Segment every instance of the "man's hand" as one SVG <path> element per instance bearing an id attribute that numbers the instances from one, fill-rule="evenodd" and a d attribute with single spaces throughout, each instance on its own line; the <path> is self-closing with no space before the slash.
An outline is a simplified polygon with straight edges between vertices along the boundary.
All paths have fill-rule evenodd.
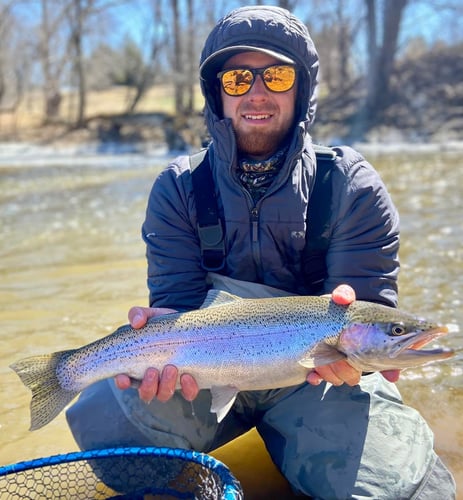
<path id="1" fill-rule="evenodd" d="M 332 384 L 332 385 L 339 386 L 345 383 L 351 386 L 355 386 L 360 382 L 361 372 L 357 370 L 344 360 L 342 360 L 326 365 L 317 367 L 308 373 L 306 381 L 312 385 L 319 385 L 323 380 Z M 334 302 L 341 305 L 347 305 L 355 301 L 355 291 L 348 285 L 339 285 L 332 293 L 331 297 Z M 396 382 L 399 378 L 400 374 L 400 370 L 389 370 L 381 372 L 385 379 L 391 382 Z"/>
<path id="2" fill-rule="evenodd" d="M 158 369 L 154 368 L 148 368 L 145 373 L 143 379 L 138 387 L 139 397 L 148 404 L 155 397 L 161 401 L 166 402 L 173 396 L 177 385 L 178 369 L 172 365 L 166 365 L 160 373 Z M 166 308 L 158 308 L 132 307 L 129 312 L 128 315 L 131 326 L 135 328 L 142 328 L 150 318 L 176 312 L 175 310 Z M 188 374 L 182 374 L 180 378 L 180 384 L 182 393 L 186 400 L 191 401 L 198 395 L 199 389 L 194 378 Z M 120 374 L 115 377 L 116 386 L 120 389 L 126 389 L 132 386 L 132 381 L 128 375 Z"/>

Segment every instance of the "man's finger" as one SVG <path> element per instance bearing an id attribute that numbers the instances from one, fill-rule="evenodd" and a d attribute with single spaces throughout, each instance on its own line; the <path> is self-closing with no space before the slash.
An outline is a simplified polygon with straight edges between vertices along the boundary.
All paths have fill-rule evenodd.
<path id="1" fill-rule="evenodd" d="M 130 309 L 128 313 L 128 318 L 130 323 L 132 327 L 136 328 L 140 328 L 144 326 L 149 318 L 160 316 L 177 312 L 176 310 L 168 308 L 155 308 L 135 306 Z"/>
<path id="2" fill-rule="evenodd" d="M 348 385 L 352 387 L 356 385 L 360 382 L 361 376 L 361 372 L 357 370 L 350 365 L 344 361 L 339 361 L 341 362 L 331 363 L 330 367 L 332 371 L 337 378 L 341 380 Z"/>
<path id="3" fill-rule="evenodd" d="M 173 395 L 175 391 L 176 387 L 178 374 L 178 370 L 175 366 L 171 365 L 166 365 L 163 370 L 160 378 L 159 385 L 157 393 L 157 398 L 161 401 L 165 402 L 169 400 Z"/>
<path id="4" fill-rule="evenodd" d="M 116 385 L 119 389 L 123 390 L 127 389 L 131 387 L 131 381 L 130 377 L 124 374 L 120 374 L 115 376 L 115 381 Z"/>
<path id="5" fill-rule="evenodd" d="M 390 382 L 394 383 L 398 381 L 400 377 L 400 370 L 386 370 L 381 372 L 384 378 Z"/>
<path id="6" fill-rule="evenodd" d="M 151 402 L 156 395 L 158 391 L 159 381 L 159 373 L 157 369 L 153 368 L 148 368 L 145 373 L 140 385 L 138 389 L 139 397 L 147 403 Z"/>
<path id="7" fill-rule="evenodd" d="M 199 392 L 199 388 L 194 378 L 189 374 L 181 374 L 180 380 L 182 391 L 183 397 L 188 401 L 193 401 L 197 396 Z"/>
<path id="8" fill-rule="evenodd" d="M 307 382 L 313 385 L 318 385 L 324 381 L 328 382 L 335 386 L 339 386 L 343 384 L 343 380 L 338 377 L 333 371 L 328 364 L 324 366 L 320 366 L 313 370 L 308 374 L 306 378 Z"/>
<path id="9" fill-rule="evenodd" d="M 132 327 L 135 328 L 139 328 L 143 327 L 146 323 L 148 317 L 147 314 L 142 307 L 132 307 L 129 311 L 128 315 L 129 321 Z"/>
<path id="10" fill-rule="evenodd" d="M 333 370 L 331 366 L 332 365 L 325 365 L 323 366 L 318 366 L 315 370 L 318 374 L 318 375 L 322 377 L 323 380 L 328 382 L 335 386 L 339 386 L 343 384 L 344 382 Z"/>
<path id="11" fill-rule="evenodd" d="M 326 381 L 336 386 L 339 386 L 345 383 L 352 387 L 360 383 L 361 373 L 350 365 L 345 360 L 341 360 L 330 364 L 317 367 L 308 374 L 307 378 L 307 382 L 313 385 L 319 385 L 322 380 Z"/>
<path id="12" fill-rule="evenodd" d="M 333 290 L 332 295 L 332 299 L 336 304 L 343 305 L 348 305 L 355 301 L 356 295 L 354 289 L 348 285 L 343 284 L 338 286 Z"/>
<path id="13" fill-rule="evenodd" d="M 323 382 L 323 378 L 314 370 L 313 370 L 309 372 L 306 378 L 306 381 L 310 384 L 314 386 L 318 386 L 319 385 Z"/>

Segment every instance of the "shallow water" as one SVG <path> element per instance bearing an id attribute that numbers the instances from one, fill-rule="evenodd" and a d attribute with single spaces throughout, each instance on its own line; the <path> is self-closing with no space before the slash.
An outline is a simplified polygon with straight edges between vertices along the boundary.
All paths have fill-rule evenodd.
<path id="1" fill-rule="evenodd" d="M 144 246 L 139 235 L 146 202 L 153 179 L 167 160 L 139 158 L 136 163 L 101 159 L 97 162 L 84 162 L 81 157 L 58 165 L 15 163 L 14 167 L 0 166 L 0 374 L 2 378 L 0 417 L 0 465 L 43 456 L 75 450 L 76 446 L 67 428 L 63 414 L 39 431 L 29 433 L 29 393 L 8 367 L 13 361 L 25 356 L 76 347 L 109 333 L 127 320 L 126 314 L 131 305 L 146 303 Z M 443 154 L 408 157 L 404 155 L 368 156 L 383 177 L 400 212 L 402 229 L 400 293 L 400 307 L 415 311 L 448 324 L 451 333 L 439 343 L 459 350 L 463 338 L 462 277 L 462 204 L 463 166 L 458 154 Z M 461 489 L 463 485 L 463 358 L 460 350 L 454 359 L 403 372 L 399 385 L 405 399 L 425 416 L 435 433 L 437 451 L 455 474 Z"/>

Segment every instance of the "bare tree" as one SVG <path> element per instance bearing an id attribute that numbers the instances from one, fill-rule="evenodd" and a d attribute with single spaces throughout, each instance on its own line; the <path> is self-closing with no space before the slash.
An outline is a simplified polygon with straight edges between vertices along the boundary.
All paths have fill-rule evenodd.
<path id="1" fill-rule="evenodd" d="M 378 13 L 378 0 L 365 0 L 367 15 L 367 43 L 368 59 L 367 94 L 363 107 L 357 117 L 352 131 L 355 136 L 363 136 L 366 131 L 376 124 L 382 112 L 389 104 L 390 92 L 390 80 L 397 51 L 400 26 L 408 0 L 384 0 L 382 4 L 382 11 Z M 378 21 L 382 26 L 378 29 Z"/>
<path id="2" fill-rule="evenodd" d="M 232 7 L 242 5 L 245 1 L 207 0 L 138 0 L 53 0 L 0 0 L 0 109 L 11 105 L 27 85 L 29 68 L 34 64 L 35 84 L 42 86 L 44 98 L 44 121 L 52 121 L 59 117 L 63 89 L 70 84 L 76 88 L 76 113 L 73 118 L 79 126 L 85 124 L 89 78 L 93 88 L 104 88 L 114 82 L 130 86 L 131 90 L 127 108 L 129 112 L 134 111 L 161 71 L 173 88 L 175 97 L 174 114 L 182 119 L 194 110 L 200 44 L 204 41 L 213 24 Z M 377 123 L 394 123 L 393 108 L 385 109 L 391 99 L 403 103 L 396 66 L 406 54 L 407 44 L 418 36 L 416 18 L 421 16 L 423 28 L 429 29 L 423 39 L 423 50 L 430 50 L 439 38 L 450 47 L 462 40 L 462 2 L 458 0 L 314 0 L 309 3 L 293 0 L 272 2 L 288 8 L 306 20 L 320 53 L 322 80 L 320 109 L 328 112 L 320 113 L 318 124 L 328 128 L 328 121 L 335 122 L 340 134 L 344 136 L 349 126 L 352 137 L 359 138 Z M 106 36 L 112 13 L 111 7 L 119 7 L 116 19 L 127 20 L 128 30 L 113 24 L 110 36 Z M 135 49 L 128 57 L 127 46 L 119 43 L 123 37 L 132 40 Z M 100 50 L 105 64 L 98 64 L 95 54 L 105 43 L 107 52 Z M 127 70 L 131 70 L 126 80 L 117 79 Z M 130 12 L 143 12 L 132 21 Z M 429 14 L 435 21 L 431 27 L 428 22 Z M 28 56 L 34 46 L 34 59 Z M 269 2 L 252 0 L 252 4 Z"/>
<path id="3" fill-rule="evenodd" d="M 145 63 L 140 57 L 139 63 L 139 67 L 135 69 L 133 83 L 135 90 L 134 94 L 128 105 L 128 112 L 132 113 L 150 86 L 154 83 L 159 57 L 163 48 L 168 44 L 168 32 L 165 20 L 165 13 L 160 2 L 153 0 L 152 5 L 150 24 L 155 27 L 154 31 L 147 42 L 149 49 L 148 59 Z"/>
<path id="4" fill-rule="evenodd" d="M 75 126 L 78 128 L 85 126 L 86 100 L 87 95 L 86 76 L 85 59 L 83 53 L 83 47 L 84 39 L 91 30 L 89 26 L 91 19 L 99 15 L 103 15 L 112 7 L 121 3 L 121 0 L 63 0 L 68 3 L 65 11 L 69 27 L 69 46 L 72 59 L 72 71 L 75 83 L 78 90 L 78 95 L 77 114 L 75 122 Z"/>
<path id="5" fill-rule="evenodd" d="M 174 83 L 175 107 L 175 111 L 177 115 L 182 115 L 184 110 L 183 101 L 184 94 L 183 89 L 183 77 L 182 73 L 183 65 L 182 36 L 180 24 L 179 9 L 178 0 L 171 0 L 171 5 L 173 20 L 173 32 L 174 48 L 173 61 Z"/>
<path id="6" fill-rule="evenodd" d="M 187 114 L 191 115 L 194 110 L 194 77 L 193 79 L 195 62 L 195 16 L 193 0 L 187 0 L 187 27 L 188 25 L 187 36 L 186 59 L 188 66 L 186 69 L 187 75 L 185 87 L 186 97 L 186 103 L 185 110 Z"/>
<path id="7" fill-rule="evenodd" d="M 174 51 L 172 63 L 174 77 L 175 97 L 175 112 L 177 116 L 188 115 L 194 112 L 195 104 L 194 100 L 195 90 L 195 84 L 197 80 L 198 49 L 197 44 L 202 38 L 199 34 L 206 25 L 210 28 L 210 22 L 215 23 L 216 19 L 212 20 L 212 13 L 216 7 L 216 2 L 209 1 L 209 8 L 205 8 L 204 0 L 200 4 L 190 0 L 186 0 L 181 4 L 186 6 L 184 16 L 178 0 L 171 0 L 172 28 L 173 32 L 172 37 L 174 41 Z"/>
<path id="8" fill-rule="evenodd" d="M 11 6 L 12 2 L 7 2 L 0 6 L 0 128 L 6 128 L 2 119 L 4 115 L 9 115 L 11 119 L 9 120 L 10 130 L 15 130 L 16 126 L 17 110 L 23 98 L 25 83 L 27 79 L 27 72 L 29 67 L 27 59 L 27 52 L 24 48 L 22 39 L 17 36 L 19 30 L 16 20 L 11 11 Z"/>
<path id="9" fill-rule="evenodd" d="M 86 83 L 82 45 L 82 39 L 84 35 L 84 28 L 85 18 L 89 13 L 93 5 L 93 0 L 72 0 L 68 13 L 68 18 L 70 22 L 71 31 L 70 36 L 70 45 L 73 57 L 73 72 L 77 80 L 78 96 L 78 105 L 75 126 L 79 128 L 83 127 L 85 123 L 86 95 Z"/>
<path id="10" fill-rule="evenodd" d="M 360 30 L 360 26 L 363 21 L 362 16 L 355 17 L 352 13 L 352 4 L 348 4 L 343 0 L 318 0 L 312 4 L 310 10 L 306 13 L 307 23 L 316 43 L 320 59 L 321 78 L 323 86 L 328 88 L 329 93 L 344 94 L 351 85 L 353 80 L 357 77 L 353 61 L 357 59 L 354 54 L 353 47 L 355 39 Z"/>
<path id="11" fill-rule="evenodd" d="M 338 32 L 337 43 L 339 63 L 339 90 L 344 93 L 348 86 L 350 78 L 349 70 L 349 66 L 353 34 L 351 30 L 351 24 L 349 18 L 345 16 L 344 2 L 341 0 L 337 0 L 336 13 L 339 27 Z"/>
<path id="12" fill-rule="evenodd" d="M 66 51 L 63 51 L 59 54 L 55 49 L 62 46 L 61 35 L 60 31 L 65 14 L 66 5 L 59 5 L 54 1 L 51 8 L 50 0 L 41 0 L 41 8 L 40 41 L 38 46 L 39 58 L 41 63 L 44 82 L 45 122 L 58 118 L 62 96 L 61 91 L 61 75 L 65 67 L 65 61 Z"/>
<path id="13" fill-rule="evenodd" d="M 0 11 L 0 104 L 2 103 L 4 96 L 6 92 L 5 75 L 6 71 L 5 70 L 5 60 L 6 56 L 5 51 L 5 45 L 4 43 L 8 36 L 7 28 L 8 24 L 9 14 L 9 5 L 1 7 L 3 8 Z"/>

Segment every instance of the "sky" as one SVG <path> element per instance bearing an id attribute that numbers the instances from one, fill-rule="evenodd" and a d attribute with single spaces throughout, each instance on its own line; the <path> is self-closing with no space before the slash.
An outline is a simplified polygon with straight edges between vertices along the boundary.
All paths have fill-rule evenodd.
<path id="1" fill-rule="evenodd" d="M 412 0 L 407 7 L 407 14 L 402 25 L 402 36 L 403 40 L 418 36 L 423 38 L 430 44 L 438 38 L 451 43 L 458 38 L 463 39 L 463 23 L 452 13 L 438 7 L 438 1 Z M 113 11 L 114 17 L 117 21 L 118 35 L 122 32 L 126 32 L 138 43 L 142 42 L 141 37 L 146 30 L 141 29 L 149 17 L 150 3 L 146 0 L 134 0 L 128 5 L 122 5 Z M 304 19 L 310 19 L 310 3 L 306 0 L 299 0 L 300 6 L 295 8 L 295 14 Z M 202 6 L 207 10 L 210 5 L 216 12 L 220 11 L 220 5 L 224 3 L 211 0 L 203 0 Z M 359 8 L 363 4 L 363 0 L 350 0 L 346 4 L 355 15 Z M 240 2 L 229 0 L 222 12 L 230 10 L 240 4 Z M 263 3 L 274 6 L 277 2 L 268 0 Z M 444 24 L 445 29 L 441 29 Z"/>

